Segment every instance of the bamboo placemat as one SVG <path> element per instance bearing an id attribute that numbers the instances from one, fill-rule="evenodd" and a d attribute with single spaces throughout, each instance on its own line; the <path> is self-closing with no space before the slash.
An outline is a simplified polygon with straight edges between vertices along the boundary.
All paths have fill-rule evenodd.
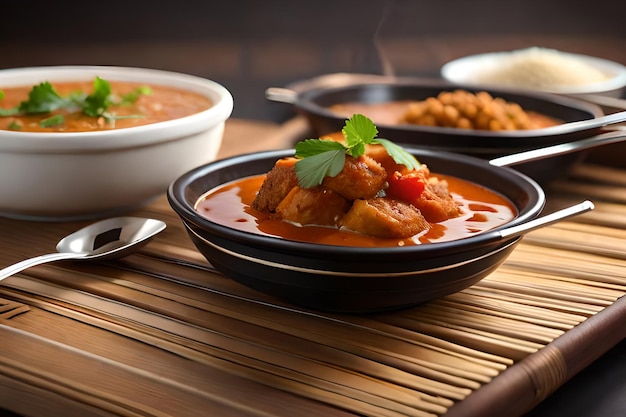
<path id="1" fill-rule="evenodd" d="M 596 203 L 595 211 L 528 234 L 498 270 L 471 288 L 423 305 L 396 312 L 361 316 L 335 315 L 302 309 L 248 289 L 216 272 L 193 247 L 180 222 L 164 198 L 137 213 L 166 220 L 168 228 L 141 251 L 122 260 L 98 264 L 62 263 L 38 266 L 5 281 L 0 288 L 0 305 L 25 306 L 19 313 L 0 317 L 0 403 L 5 407 L 28 415 L 63 416 L 328 416 L 520 416 L 626 336 L 626 226 L 626 171 L 587 164 L 576 169 L 569 178 L 549 187 L 550 210 L 588 197 Z M 1 223 L 5 235 L 20 236 L 21 244 L 41 253 L 54 246 L 49 243 L 64 226 L 31 237 L 35 224 L 8 220 Z"/>

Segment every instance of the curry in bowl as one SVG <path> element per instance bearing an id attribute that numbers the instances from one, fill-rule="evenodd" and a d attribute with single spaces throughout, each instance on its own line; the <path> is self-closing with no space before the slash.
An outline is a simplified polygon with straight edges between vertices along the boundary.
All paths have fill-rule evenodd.
<path id="1" fill-rule="evenodd" d="M 213 104 L 209 98 L 198 93 L 169 86 L 133 82 L 111 81 L 96 77 L 93 82 L 43 82 L 33 86 L 16 86 L 5 88 L 0 87 L 0 130 L 32 132 L 87 132 L 134 127 L 181 118 L 209 109 Z"/>
<path id="2" fill-rule="evenodd" d="M 295 157 L 281 158 L 266 175 L 256 175 L 235 180 L 211 190 L 200 198 L 195 207 L 200 214 L 211 221 L 239 230 L 305 242 L 344 246 L 381 247 L 417 245 L 432 242 L 448 241 L 471 236 L 510 222 L 517 214 L 515 207 L 507 198 L 478 184 L 452 176 L 431 173 L 428 167 L 389 141 L 375 138 L 377 131 L 371 120 L 358 113 L 345 123 L 342 143 L 329 136 L 319 140 L 311 139 L 297 144 Z"/>

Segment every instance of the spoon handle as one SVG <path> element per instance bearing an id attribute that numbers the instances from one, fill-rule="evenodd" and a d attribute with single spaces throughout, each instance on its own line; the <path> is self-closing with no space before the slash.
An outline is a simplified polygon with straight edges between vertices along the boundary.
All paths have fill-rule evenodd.
<path id="1" fill-rule="evenodd" d="M 297 100 L 297 93 L 293 90 L 285 88 L 271 87 L 266 89 L 265 95 L 268 100 L 290 104 L 294 104 Z"/>
<path id="2" fill-rule="evenodd" d="M 78 259 L 87 254 L 79 253 L 68 253 L 65 252 L 61 253 L 54 253 L 42 255 L 21 261 L 17 263 L 4 268 L 5 269 L 0 270 L 0 281 L 33 266 L 49 262 L 71 259 Z"/>
<path id="3" fill-rule="evenodd" d="M 508 166 L 513 166 L 518 164 L 530 162 L 560 155 L 567 154 L 593 148 L 601 145 L 605 145 L 622 142 L 626 140 L 626 131 L 620 130 L 608 132 L 573 142 L 568 142 L 547 147 L 508 155 L 492 159 L 488 162 L 492 165 L 501 167 Z"/>
<path id="4" fill-rule="evenodd" d="M 508 238 L 522 235 L 532 231 L 555 223 L 574 216 L 593 210 L 595 207 L 592 201 L 586 200 L 577 204 L 531 220 L 525 223 L 503 229 L 499 233 L 502 238 Z"/>

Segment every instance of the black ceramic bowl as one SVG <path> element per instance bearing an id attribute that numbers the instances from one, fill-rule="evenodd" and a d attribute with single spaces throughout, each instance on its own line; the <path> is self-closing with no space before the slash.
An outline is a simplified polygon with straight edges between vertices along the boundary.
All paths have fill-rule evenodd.
<path id="1" fill-rule="evenodd" d="M 491 231 L 460 240 L 411 246 L 387 248 L 359 248 L 297 242 L 279 238 L 243 232 L 208 220 L 195 211 L 194 207 L 199 198 L 208 191 L 226 182 L 247 176 L 269 172 L 277 159 L 292 155 L 294 151 L 284 150 L 237 156 L 199 167 L 185 174 L 171 184 L 167 193 L 170 204 L 183 221 L 194 244 L 212 265 L 225 275 L 247 286 L 298 305 L 326 311 L 360 313 L 394 309 L 417 304 L 461 290 L 477 282 L 495 270 L 507 257 L 519 241 L 519 237 L 495 238 Z M 426 163 L 433 172 L 457 176 L 483 185 L 506 196 L 517 208 L 518 216 L 503 227 L 525 223 L 539 214 L 545 202 L 544 192 L 533 180 L 511 169 L 493 166 L 480 159 L 455 154 L 409 149 L 422 163 Z"/>
<path id="2" fill-rule="evenodd" d="M 314 86 L 297 91 L 285 90 L 284 94 L 271 94 L 272 89 L 268 89 L 268 98 L 275 101 L 289 102 L 297 112 L 305 116 L 315 136 L 341 131 L 346 119 L 345 115 L 337 114 L 328 108 L 332 105 L 349 102 L 372 104 L 406 100 L 420 101 L 437 95 L 441 92 L 461 89 L 471 92 L 486 91 L 495 97 L 500 97 L 510 102 L 518 103 L 523 109 L 537 112 L 564 122 L 571 122 L 593 119 L 603 114 L 601 108 L 593 104 L 568 97 L 525 90 L 485 88 L 455 84 L 438 80 L 413 80 L 409 79 L 361 82 L 357 79 L 353 84 L 348 78 L 345 85 L 333 86 Z M 379 133 L 379 137 L 392 138 L 395 142 L 419 148 L 465 154 L 489 160 L 497 157 L 587 138 L 600 132 L 600 128 L 584 129 L 552 128 L 510 131 L 489 131 L 403 124 L 380 123 L 375 120 Z M 564 173 L 583 157 L 584 153 L 573 153 L 539 161 L 527 162 L 514 168 L 542 183 L 550 181 L 557 173 Z"/>

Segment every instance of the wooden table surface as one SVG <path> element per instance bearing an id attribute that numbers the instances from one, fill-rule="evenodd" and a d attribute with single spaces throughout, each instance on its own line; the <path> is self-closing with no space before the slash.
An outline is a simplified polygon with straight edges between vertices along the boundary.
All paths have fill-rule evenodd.
<path id="1" fill-rule="evenodd" d="M 626 193 L 626 169 L 586 163 L 547 188 L 551 209 L 588 198 L 597 203 L 594 211 L 526 235 L 510 257 L 495 273 L 469 289 L 417 307 L 396 312 L 364 316 L 340 316 L 301 309 L 244 287 L 216 272 L 193 247 L 179 220 L 163 197 L 133 214 L 164 219 L 169 227 L 139 252 L 121 260 L 96 263 L 62 262 L 34 267 L 2 282 L 0 289 L 0 407 L 28 416 L 335 416 L 520 416 L 626 336 Z M 0 218 L 0 265 L 7 265 L 32 256 L 53 251 L 57 240 L 85 223 L 41 223 Z M 288 147 L 293 139 L 307 130 L 299 118 L 284 125 L 232 119 L 228 122 L 221 157 L 255 150 Z"/>

